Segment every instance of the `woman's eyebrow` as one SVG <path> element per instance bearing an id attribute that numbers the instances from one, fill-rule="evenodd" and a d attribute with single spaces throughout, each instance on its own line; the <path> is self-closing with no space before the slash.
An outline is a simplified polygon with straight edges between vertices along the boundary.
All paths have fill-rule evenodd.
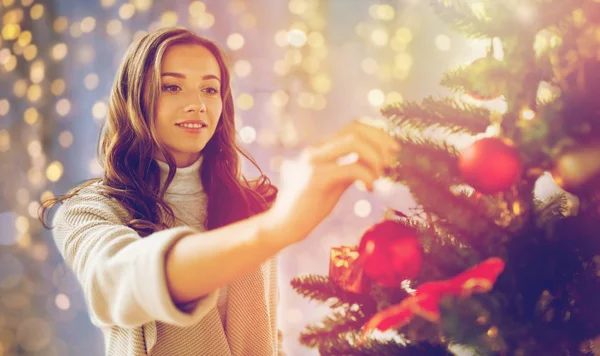
<path id="1" fill-rule="evenodd" d="M 162 75 L 160 76 L 172 76 L 178 78 L 184 79 L 187 77 L 183 74 L 174 72 L 165 72 L 160 74 Z M 204 80 L 215 79 L 219 81 L 221 80 L 216 76 L 212 74 L 207 74 L 209 75 L 205 75 L 201 78 Z"/>

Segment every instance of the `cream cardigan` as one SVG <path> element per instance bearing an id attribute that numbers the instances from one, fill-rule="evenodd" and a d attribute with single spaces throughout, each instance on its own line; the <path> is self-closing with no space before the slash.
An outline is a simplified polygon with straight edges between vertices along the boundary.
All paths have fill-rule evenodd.
<path id="1" fill-rule="evenodd" d="M 277 327 L 277 306 L 279 293 L 277 283 L 277 257 L 273 257 L 247 274 L 233 281 L 227 286 L 226 323 L 222 322 L 217 306 L 219 289 L 198 300 L 181 306 L 175 305 L 166 286 L 164 261 L 166 253 L 178 240 L 187 235 L 204 231 L 202 222 L 206 212 L 206 197 L 199 178 L 200 159 L 191 166 L 177 169 L 174 181 L 169 186 L 165 199 L 173 209 L 176 216 L 186 223 L 175 227 L 154 233 L 142 239 L 133 229 L 125 226 L 130 216 L 116 200 L 100 195 L 94 185 L 85 188 L 76 196 L 65 201 L 55 214 L 53 235 L 55 242 L 67 265 L 73 270 L 81 285 L 92 323 L 100 328 L 104 334 L 106 355 L 115 356 L 166 355 L 173 356 L 210 355 L 253 356 L 282 355 L 280 334 Z M 165 181 L 167 164 L 157 161 L 161 169 L 161 181 Z M 214 273 L 218 271 L 198 271 L 194 273 Z"/>

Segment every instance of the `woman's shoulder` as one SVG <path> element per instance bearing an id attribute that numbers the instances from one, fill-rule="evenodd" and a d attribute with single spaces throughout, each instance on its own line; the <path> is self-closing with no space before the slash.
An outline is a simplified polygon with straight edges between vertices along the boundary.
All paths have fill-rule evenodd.
<path id="1" fill-rule="evenodd" d="M 63 212 L 68 211 L 73 214 L 83 214 L 90 213 L 113 220 L 116 218 L 121 222 L 129 220 L 129 214 L 120 202 L 110 195 L 106 185 L 101 181 L 97 181 L 89 184 L 71 189 L 68 194 L 69 196 L 63 200 L 62 205 L 59 210 Z"/>

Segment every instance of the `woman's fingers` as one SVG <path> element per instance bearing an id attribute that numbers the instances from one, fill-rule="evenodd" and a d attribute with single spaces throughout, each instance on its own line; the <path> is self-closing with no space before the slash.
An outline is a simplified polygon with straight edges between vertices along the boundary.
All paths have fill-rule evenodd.
<path id="1" fill-rule="evenodd" d="M 334 182 L 338 184 L 343 184 L 343 188 L 344 190 L 358 180 L 363 182 L 369 191 L 373 191 L 373 185 L 375 180 L 379 178 L 379 174 L 374 171 L 360 162 L 355 162 L 344 166 L 330 165 L 327 170 L 329 178 Z"/>
<path id="2" fill-rule="evenodd" d="M 395 139 L 387 132 L 381 128 L 375 127 L 358 121 L 354 121 L 337 133 L 342 136 L 351 133 L 356 134 L 373 146 L 377 148 L 380 152 L 384 156 L 400 148 Z"/>
<path id="3" fill-rule="evenodd" d="M 375 171 L 381 173 L 385 165 L 385 159 L 376 148 L 372 146 L 359 136 L 351 134 L 335 138 L 320 146 L 311 148 L 305 151 L 305 159 L 314 164 L 318 164 L 337 163 L 341 165 L 346 164 L 339 158 L 344 158 L 352 154 L 358 155 L 357 158 Z M 351 158 L 350 161 L 346 160 L 347 163 L 352 163 Z"/>

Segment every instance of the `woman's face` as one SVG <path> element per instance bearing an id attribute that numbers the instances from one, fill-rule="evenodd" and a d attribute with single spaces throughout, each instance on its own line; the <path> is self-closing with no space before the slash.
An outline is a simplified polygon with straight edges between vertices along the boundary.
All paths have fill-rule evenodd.
<path id="1" fill-rule="evenodd" d="M 156 114 L 156 126 L 158 138 L 167 148 L 175 159 L 177 167 L 187 167 L 198 159 L 203 149 L 214 134 L 221 115 L 222 109 L 220 68 L 216 59 L 209 50 L 199 44 L 178 44 L 169 47 L 163 57 L 161 68 L 161 85 Z M 156 158 L 165 161 L 164 157 L 160 154 Z"/>

